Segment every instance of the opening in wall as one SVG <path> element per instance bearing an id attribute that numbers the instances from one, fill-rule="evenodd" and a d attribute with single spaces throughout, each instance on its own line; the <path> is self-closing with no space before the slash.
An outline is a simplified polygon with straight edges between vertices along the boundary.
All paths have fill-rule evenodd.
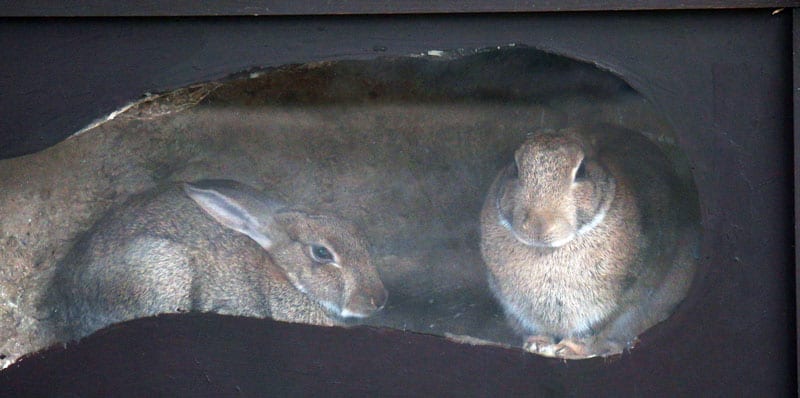
<path id="1" fill-rule="evenodd" d="M 620 78 L 590 64 L 519 45 L 472 51 L 434 51 L 418 56 L 314 63 L 243 72 L 222 81 L 198 84 L 145 98 L 51 148 L 34 155 L 3 161 L 7 194 L 0 206 L 8 217 L 3 228 L 12 236 L 35 238 L 35 244 L 15 244 L 0 255 L 22 265 L 17 288 L 24 290 L 24 304 L 9 314 L 23 327 L 3 333 L 38 337 L 27 346 L 12 338 L 9 360 L 55 340 L 78 338 L 117 321 L 165 312 L 206 311 L 330 325 L 367 324 L 448 336 L 456 340 L 521 347 L 541 355 L 574 358 L 612 355 L 635 346 L 636 336 L 669 317 L 685 296 L 693 278 L 700 230 L 699 204 L 689 164 L 669 123 L 646 98 Z"/>

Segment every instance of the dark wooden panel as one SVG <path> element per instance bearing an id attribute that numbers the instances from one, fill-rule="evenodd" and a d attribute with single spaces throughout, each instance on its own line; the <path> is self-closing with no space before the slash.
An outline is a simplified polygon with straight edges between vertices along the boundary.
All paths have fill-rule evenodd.
<path id="1" fill-rule="evenodd" d="M 136 382 L 151 364 L 166 377 L 139 381 L 167 393 L 182 386 L 195 393 L 202 385 L 196 381 L 253 376 L 252 384 L 278 393 L 340 390 L 349 394 L 363 387 L 366 395 L 440 395 L 509 393 L 643 395 L 783 396 L 796 394 L 795 260 L 792 208 L 792 15 L 757 11 L 459 16 L 111 20 L 6 20 L 0 26 L 0 109 L 6 110 L 0 121 L 0 150 L 4 157 L 42 149 L 147 90 L 163 90 L 257 66 L 274 66 L 286 63 L 410 54 L 435 49 L 487 47 L 510 43 L 525 43 L 588 60 L 617 73 L 652 100 L 671 121 L 694 169 L 703 208 L 704 241 L 698 281 L 676 317 L 646 334 L 640 347 L 617 362 L 594 361 L 562 363 L 502 349 L 459 346 L 426 336 L 369 330 L 289 329 L 279 333 L 257 326 L 230 329 L 221 323 L 190 325 L 179 334 L 186 342 L 155 341 L 151 351 L 135 333 L 153 337 L 168 330 L 145 328 L 133 333 L 113 361 L 83 354 L 57 359 L 59 354 L 47 354 L 67 376 L 70 367 L 84 368 L 83 375 L 116 392 Z M 45 370 L 12 374 L 0 386 L 37 387 L 23 383 L 47 383 Z M 265 365 L 252 365 L 251 351 L 279 361 L 279 369 L 295 369 L 293 378 Z M 282 353 L 275 357 L 258 349 L 270 346 Z M 228 356 L 217 346 L 232 347 Z"/>
<path id="2" fill-rule="evenodd" d="M 794 138 L 794 205 L 795 245 L 795 302 L 796 304 L 795 321 L 798 326 L 796 330 L 800 330 L 800 289 L 800 268 L 797 267 L 797 259 L 800 258 L 800 223 L 798 223 L 798 214 L 800 214 L 800 175 L 800 10 L 794 8 L 793 13 L 793 92 Z M 796 347 L 800 348 L 800 333 L 796 333 Z M 800 357 L 797 357 L 797 374 L 800 375 Z M 800 395 L 800 388 L 797 393 Z"/>
<path id="3" fill-rule="evenodd" d="M 0 5 L 0 15 L 5 16 L 210 16 L 233 15 L 334 15 L 357 14 L 483 13 L 621 10 L 773 8 L 797 6 L 797 1 L 741 0 L 687 0 L 678 2 L 665 0 L 626 1 L 604 0 L 560 0 L 526 1 L 510 0 L 488 1 L 468 0 L 429 1 L 423 0 L 384 1 L 361 0 L 341 1 L 322 1 L 316 0 L 292 1 L 270 0 L 251 1 L 239 0 L 213 1 L 193 1 L 185 0 L 165 2 L 153 0 L 130 2 L 86 1 L 75 3 L 47 0 L 19 2 L 5 2 Z"/>
<path id="4" fill-rule="evenodd" d="M 261 320 L 210 315 L 185 314 L 138 320 L 102 331 L 76 344 L 55 348 L 22 360 L 0 373 L 0 390 L 4 397 L 29 397 L 33 396 L 84 397 L 106 396 L 125 397 L 159 396 L 180 397 L 277 397 L 310 396 L 340 397 L 367 396 L 393 397 L 608 396 L 625 397 L 750 396 L 788 396 L 793 391 L 774 386 L 765 387 L 755 379 L 756 388 L 738 389 L 731 386 L 728 379 L 710 379 L 707 372 L 688 377 L 668 364 L 652 364 L 642 367 L 637 354 L 621 360 L 564 362 L 497 347 L 457 344 L 438 337 L 393 330 L 326 328 Z"/>
<path id="5" fill-rule="evenodd" d="M 692 65 L 673 61 L 675 72 L 662 71 L 663 63 L 701 52 L 718 54 L 721 61 L 751 53 L 747 43 L 760 43 L 759 30 L 790 25 L 789 13 L 773 15 L 765 11 L 601 13 L 472 16 L 323 17 L 163 19 L 7 19 L 0 22 L 0 109 L 13 110 L 0 117 L 0 159 L 38 151 L 59 141 L 90 123 L 148 92 L 168 90 L 190 83 L 218 79 L 245 69 L 319 60 L 356 59 L 417 54 L 436 49 L 478 48 L 517 43 L 536 46 L 595 62 L 622 74 L 636 88 L 651 96 L 680 94 L 669 85 L 691 92 L 693 83 L 706 84 L 709 79 L 690 70 Z M 712 39 L 693 42 L 694 35 L 706 32 Z M 667 73 L 687 73 L 685 81 Z M 705 25 L 703 21 L 720 20 L 714 25 Z M 719 48 L 710 44 L 720 42 Z"/>

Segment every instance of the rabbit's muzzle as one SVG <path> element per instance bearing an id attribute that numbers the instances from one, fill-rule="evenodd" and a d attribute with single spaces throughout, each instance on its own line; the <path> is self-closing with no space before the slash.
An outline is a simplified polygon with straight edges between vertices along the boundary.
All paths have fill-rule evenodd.
<path id="1" fill-rule="evenodd" d="M 345 304 L 342 309 L 340 316 L 344 318 L 363 318 L 371 316 L 383 309 L 388 299 L 388 293 L 382 284 L 379 286 L 375 286 L 369 289 L 351 294 L 347 299 Z"/>
<path id="2" fill-rule="evenodd" d="M 515 238 L 522 243 L 529 246 L 544 247 L 560 247 L 568 243 L 575 237 L 574 228 L 568 217 L 562 216 L 554 212 L 535 212 L 521 212 L 520 217 L 515 217 L 519 222 L 510 223 L 510 229 Z"/>
<path id="3" fill-rule="evenodd" d="M 507 229 L 517 241 L 527 246 L 553 248 L 560 247 L 568 243 L 575 238 L 575 227 L 573 219 L 557 205 L 548 206 L 536 205 L 537 200 L 529 198 L 518 194 L 515 181 L 511 180 L 498 185 L 495 206 L 499 225 Z"/>

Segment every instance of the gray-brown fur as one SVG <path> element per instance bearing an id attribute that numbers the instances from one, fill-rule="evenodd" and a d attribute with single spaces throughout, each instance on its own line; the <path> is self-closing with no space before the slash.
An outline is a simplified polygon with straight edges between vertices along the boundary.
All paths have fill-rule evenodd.
<path id="1" fill-rule="evenodd" d="M 575 358 L 617 354 L 632 346 L 638 334 L 668 317 L 687 292 L 694 272 L 693 253 L 697 239 L 697 211 L 690 183 L 678 180 L 669 162 L 656 145 L 638 133 L 606 125 L 560 131 L 541 131 L 531 135 L 515 154 L 515 162 L 500 172 L 490 189 L 481 214 L 482 234 L 481 249 L 488 271 L 490 286 L 512 325 L 526 338 L 524 347 L 542 355 Z M 606 209 L 605 217 L 597 217 Z"/>
<path id="2" fill-rule="evenodd" d="M 339 324 L 340 318 L 369 316 L 383 307 L 387 294 L 371 261 L 365 241 L 351 223 L 329 215 L 314 215 L 287 206 L 246 185 L 228 180 L 204 180 L 193 183 L 168 185 L 134 196 L 108 213 L 81 237 L 66 257 L 60 262 L 42 305 L 51 315 L 49 321 L 58 340 L 64 341 L 81 337 L 112 323 L 161 313 L 197 311 L 258 317 L 271 317 L 279 320 L 327 325 Z M 334 259 L 326 262 L 312 256 L 312 247 L 325 246 Z"/>

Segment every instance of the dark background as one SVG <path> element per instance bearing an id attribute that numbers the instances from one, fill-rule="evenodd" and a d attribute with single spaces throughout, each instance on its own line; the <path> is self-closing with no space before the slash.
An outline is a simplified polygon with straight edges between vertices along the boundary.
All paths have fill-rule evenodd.
<path id="1" fill-rule="evenodd" d="M 23 361 L 0 373 L 0 390 L 20 395 L 113 394 L 256 395 L 260 392 L 395 395 L 493 395 L 497 393 L 563 395 L 703 395 L 771 396 L 796 395 L 794 240 L 792 209 L 792 13 L 761 10 L 598 13 L 203 18 L 9 19 L 0 22 L 0 157 L 23 155 L 52 145 L 85 125 L 149 91 L 162 91 L 252 68 L 302 62 L 412 54 L 434 49 L 479 48 L 518 42 L 593 62 L 620 75 L 664 111 L 692 165 L 701 201 L 704 232 L 699 274 L 689 296 L 672 320 L 645 333 L 638 348 L 616 360 L 591 360 L 565 363 L 506 349 L 459 345 L 431 336 L 362 328 L 344 330 L 207 316 L 166 317 L 117 328 L 64 351 L 59 349 Z"/>
<path id="2" fill-rule="evenodd" d="M 85 0 L 75 4 L 50 0 L 28 0 L 23 3 L 11 2 L 0 4 L 0 16 L 81 16 L 173 16 L 312 15 L 387 14 L 523 12 L 629 10 L 686 9 L 775 8 L 797 6 L 797 2 L 789 0 L 683 0 L 679 2 L 664 0 L 619 1 L 611 0 L 544 0 L 533 2 L 526 2 L 515 0 L 441 0 L 437 1 L 415 0 L 393 0 L 377 2 L 372 0 L 324 1 L 305 0 L 289 2 L 278 0 L 175 0 L 168 2 L 153 0 L 143 0 L 135 2 L 111 2 L 99 0 Z"/>

